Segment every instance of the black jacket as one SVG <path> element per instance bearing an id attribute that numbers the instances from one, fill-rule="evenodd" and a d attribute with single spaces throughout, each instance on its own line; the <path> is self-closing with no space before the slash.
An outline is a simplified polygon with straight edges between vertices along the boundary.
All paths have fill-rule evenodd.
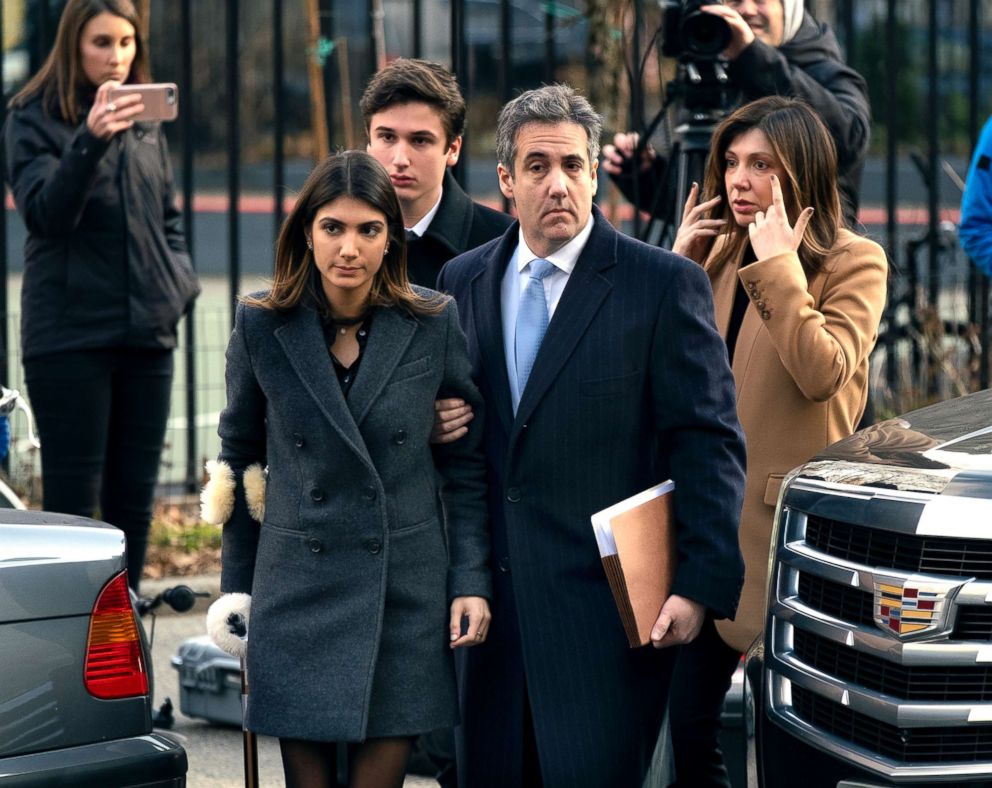
<path id="1" fill-rule="evenodd" d="M 40 97 L 11 112 L 4 128 L 4 173 L 28 232 L 24 253 L 24 276 L 21 299 L 22 350 L 24 359 L 65 350 L 124 347 L 147 348 L 175 348 L 177 322 L 199 292 L 174 200 L 172 175 L 165 138 L 158 124 L 137 124 L 106 142 L 91 135 L 84 121 L 76 128 L 44 112 Z"/>
<path id="2" fill-rule="evenodd" d="M 409 278 L 412 283 L 425 287 L 434 288 L 443 265 L 450 259 L 500 236 L 513 221 L 512 217 L 472 201 L 448 170 L 444 177 L 441 203 L 425 234 L 420 238 L 408 242 L 407 261 Z"/>
<path id="3" fill-rule="evenodd" d="M 836 38 L 828 25 L 819 23 L 807 12 L 795 37 L 778 49 L 755 40 L 727 67 L 730 81 L 739 91 L 739 105 L 770 95 L 779 95 L 804 99 L 818 112 L 833 136 L 838 152 L 838 179 L 845 219 L 850 227 L 857 227 L 860 183 L 869 142 L 871 118 L 866 83 L 862 76 L 844 64 Z M 666 199 L 655 200 L 656 193 L 665 176 L 667 160 L 659 155 L 654 166 L 640 181 L 640 204 L 660 218 L 672 215 L 681 216 L 681 206 L 672 214 Z M 617 178 L 618 187 L 630 198 L 633 191 L 630 178 Z M 674 194 L 674 166 L 665 188 L 668 194 Z"/>

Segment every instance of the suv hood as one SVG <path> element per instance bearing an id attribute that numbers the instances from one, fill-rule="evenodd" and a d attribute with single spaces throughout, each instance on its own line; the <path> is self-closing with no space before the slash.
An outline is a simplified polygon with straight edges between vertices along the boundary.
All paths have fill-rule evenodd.
<path id="1" fill-rule="evenodd" d="M 931 406 L 876 424 L 830 446 L 801 468 L 799 476 L 837 483 L 931 493 L 950 493 L 977 498 L 992 497 L 992 388 L 977 393 Z"/>

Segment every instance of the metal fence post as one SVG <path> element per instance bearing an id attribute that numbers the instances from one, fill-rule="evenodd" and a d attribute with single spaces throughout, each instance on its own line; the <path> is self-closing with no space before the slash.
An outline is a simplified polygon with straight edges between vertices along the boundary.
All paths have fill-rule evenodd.
<path id="1" fill-rule="evenodd" d="M 50 45 L 51 37 L 49 33 L 51 25 L 51 17 L 49 4 L 49 0 L 37 0 L 36 6 L 37 10 L 37 53 L 38 59 L 37 68 L 32 70 L 36 72 L 47 56 Z"/>
<path id="2" fill-rule="evenodd" d="M 273 185 L 274 199 L 273 212 L 275 237 L 278 238 L 284 216 L 285 172 L 285 126 L 284 122 L 285 108 L 283 20 L 282 0 L 273 0 L 272 10 L 273 18 L 272 34 L 273 38 L 273 101 L 274 105 L 273 152 Z"/>
<path id="3" fill-rule="evenodd" d="M 450 13 L 450 37 L 451 67 L 465 100 L 469 100 L 468 83 L 465 52 L 466 17 L 465 0 L 451 0 Z M 467 147 L 464 142 L 457 162 L 451 169 L 452 174 L 462 187 L 466 187 L 468 152 Z"/>
<path id="4" fill-rule="evenodd" d="M 420 23 L 420 19 L 422 14 L 422 0 L 412 0 L 412 50 L 414 59 L 423 57 L 423 43 L 422 28 Z"/>
<path id="5" fill-rule="evenodd" d="M 929 23 L 928 36 L 928 61 L 927 100 L 928 104 L 927 121 L 927 177 L 929 181 L 928 204 L 929 237 L 928 250 L 928 286 L 927 297 L 929 306 L 935 307 L 939 290 L 939 182 L 940 178 L 939 163 L 939 138 L 940 92 L 938 68 L 938 27 L 937 0 L 928 0 Z"/>
<path id="6" fill-rule="evenodd" d="M 632 62 L 630 70 L 631 78 L 629 89 L 630 95 L 630 108 L 629 112 L 630 122 L 629 128 L 643 134 L 644 126 L 642 69 L 641 64 L 642 59 L 641 50 L 640 33 L 643 27 L 643 10 L 641 0 L 633 0 L 634 20 L 634 29 L 631 38 L 631 54 Z M 632 201 L 633 237 L 641 238 L 640 177 L 633 177 L 631 181 L 633 186 Z M 638 172 L 639 162 L 635 158 L 634 172 Z"/>
<path id="7" fill-rule="evenodd" d="M 847 64 L 853 67 L 856 61 L 856 48 L 854 17 L 854 0 L 841 0 L 838 12 L 838 17 L 839 26 L 842 32 Z"/>
<path id="8" fill-rule="evenodd" d="M 885 344 L 886 366 L 886 385 L 890 394 L 895 391 L 897 383 L 897 366 L 894 324 L 899 294 L 891 287 L 899 268 L 897 230 L 897 191 L 898 111 L 896 91 L 898 69 L 897 64 L 897 21 L 896 12 L 898 0 L 887 0 L 885 34 L 886 88 L 885 92 L 886 146 L 885 195 L 888 254 L 890 266 L 889 280 L 890 284 L 886 308 L 887 339 Z"/>
<path id="9" fill-rule="evenodd" d="M 553 83 L 555 79 L 556 53 L 555 31 L 556 27 L 555 18 L 555 5 L 553 0 L 549 0 L 545 5 L 545 50 L 544 79 L 546 83 Z"/>
<path id="10" fill-rule="evenodd" d="M 182 137 L 183 209 L 184 231 L 194 269 L 197 261 L 193 253 L 194 224 L 194 131 L 192 105 L 193 67 L 192 49 L 193 45 L 191 0 L 182 0 L 181 11 L 181 39 L 182 43 L 181 70 L 182 87 L 185 95 L 186 110 L 182 114 L 181 129 Z M 191 494 L 199 488 L 200 470 L 198 454 L 196 378 L 195 311 L 195 303 L 187 312 L 184 328 L 186 350 L 185 359 L 186 439 L 186 491 Z"/>
<path id="11" fill-rule="evenodd" d="M 239 106 L 240 96 L 239 73 L 239 22 L 238 18 L 239 0 L 228 0 L 226 8 L 226 50 L 225 54 L 226 62 L 228 159 L 228 226 L 230 321 L 233 327 L 235 315 L 235 308 L 240 286 L 240 237 L 239 208 L 240 186 L 240 117 Z"/>
<path id="12" fill-rule="evenodd" d="M 512 8 L 509 0 L 500 0 L 499 13 L 500 49 L 501 51 L 497 87 L 499 100 L 501 107 L 506 105 L 511 99 L 512 71 L 512 42 L 511 38 L 512 22 Z M 505 213 L 510 213 L 510 199 L 502 194 L 502 208 Z"/>

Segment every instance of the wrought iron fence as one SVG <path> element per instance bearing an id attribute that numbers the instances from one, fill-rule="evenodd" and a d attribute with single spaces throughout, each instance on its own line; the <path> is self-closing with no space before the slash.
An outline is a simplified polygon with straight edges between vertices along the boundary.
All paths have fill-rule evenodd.
<path id="1" fill-rule="evenodd" d="M 499 205 L 492 148 L 495 110 L 517 91 L 559 78 L 600 97 L 612 131 L 640 124 L 664 102 L 664 62 L 652 74 L 630 67 L 652 58 L 660 15 L 656 4 L 633 0 L 549 0 L 539 5 L 518 0 L 367 0 L 366 4 L 316 0 L 227 0 L 223 3 L 145 0 L 155 77 L 180 84 L 182 112 L 167 134 L 177 159 L 186 232 L 208 292 L 183 326 L 168 449 L 163 458 L 163 485 L 170 490 L 196 491 L 204 459 L 217 451 L 212 422 L 222 405 L 222 353 L 232 313 L 230 305 L 247 282 L 268 272 L 274 238 L 292 194 L 321 150 L 362 145 L 364 133 L 354 105 L 367 78 L 381 60 L 401 55 L 427 57 L 452 64 L 470 105 L 469 131 L 456 174 L 474 196 Z M 893 269 L 889 303 L 873 363 L 873 398 L 883 416 L 938 398 L 989 385 L 989 283 L 958 251 L 955 227 L 960 194 L 948 170 L 963 176 L 981 125 L 992 106 L 982 86 L 992 66 L 981 58 L 992 31 L 991 0 L 835 0 L 807 0 L 807 6 L 835 25 L 849 62 L 869 78 L 874 116 L 874 142 L 863 185 L 862 218 L 867 232 L 887 248 Z M 0 23 L 0 62 L 5 98 L 19 85 L 51 45 L 61 0 L 4 0 Z M 15 310 L 9 308 L 18 288 L 23 230 L 8 197 L 0 218 L 0 310 L 0 377 L 16 385 L 20 376 Z"/>

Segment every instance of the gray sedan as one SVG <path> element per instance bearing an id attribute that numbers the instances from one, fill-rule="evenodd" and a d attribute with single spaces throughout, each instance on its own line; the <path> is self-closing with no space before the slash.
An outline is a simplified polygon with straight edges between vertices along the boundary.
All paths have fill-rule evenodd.
<path id="1" fill-rule="evenodd" d="M 39 786 L 181 788 L 186 785 L 187 759 L 184 749 L 167 737 L 152 732 L 149 661 L 141 623 L 135 616 L 127 586 L 124 535 L 114 527 L 84 518 L 40 512 L 0 511 L 0 786 Z"/>

